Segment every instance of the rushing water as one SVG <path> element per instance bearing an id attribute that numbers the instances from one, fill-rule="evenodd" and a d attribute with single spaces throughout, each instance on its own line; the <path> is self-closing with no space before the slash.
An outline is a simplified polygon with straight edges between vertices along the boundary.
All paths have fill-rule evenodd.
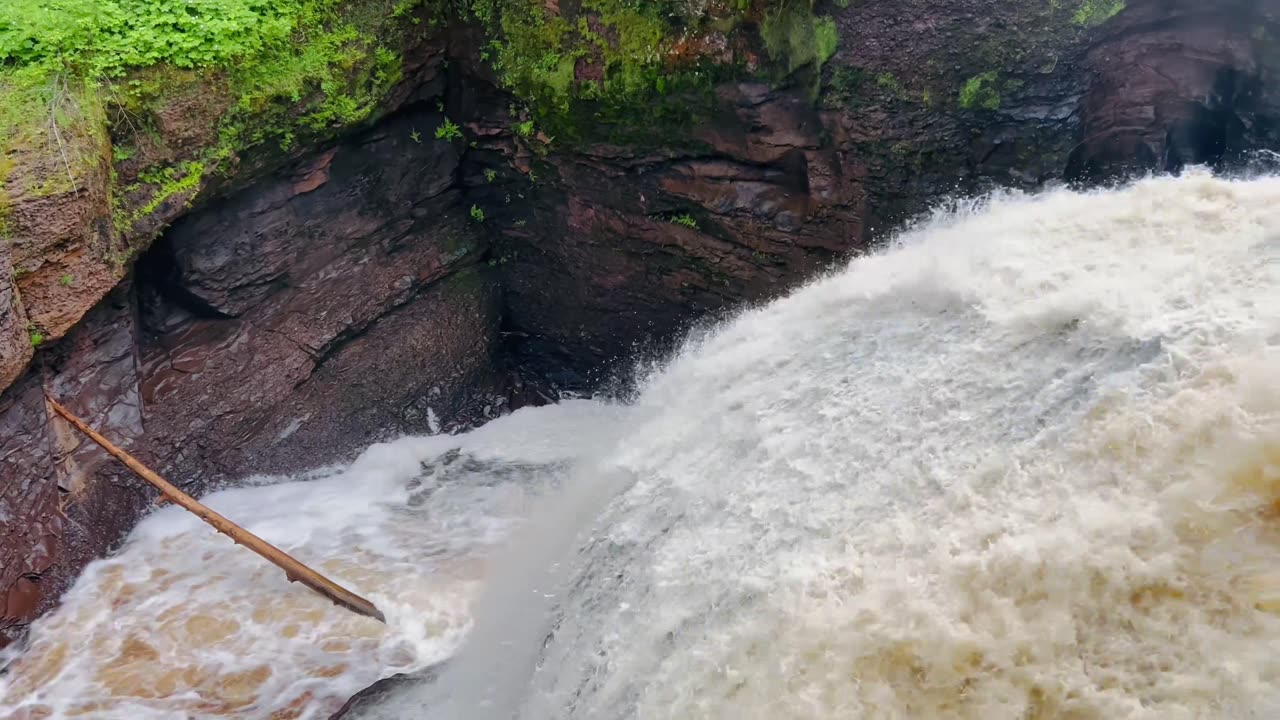
<path id="1" fill-rule="evenodd" d="M 92 565 L 58 610 L 33 628 L 31 647 L 0 681 L 0 716 L 122 718 L 325 717 L 349 694 L 379 677 L 445 662 L 438 681 L 405 689 L 365 717 L 445 720 L 901 718 L 1276 718 L 1280 708 L 1280 178 L 1230 182 L 1195 173 L 1107 191 L 996 197 L 936 214 L 887 250 L 692 340 L 624 407 L 581 401 L 516 414 L 463 437 L 408 439 L 372 448 L 352 466 L 299 481 L 225 491 L 208 498 L 213 506 L 372 599 L 388 613 L 389 627 L 336 610 L 173 507 L 147 518 L 116 557 Z"/>

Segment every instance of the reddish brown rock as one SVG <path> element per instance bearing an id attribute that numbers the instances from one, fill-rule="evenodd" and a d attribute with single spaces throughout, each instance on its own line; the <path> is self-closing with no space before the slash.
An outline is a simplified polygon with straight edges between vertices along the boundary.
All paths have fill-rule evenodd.
<path id="1" fill-rule="evenodd" d="M 487 247 L 454 186 L 458 155 L 446 142 L 415 143 L 411 130 L 440 123 L 439 113 L 408 111 L 382 126 L 246 189 L 176 225 L 139 265 L 138 281 L 109 297 L 0 398 L 5 487 L 0 502 L 5 537 L 0 562 L 6 626 L 17 627 L 53 603 L 87 561 L 113 546 L 147 507 L 152 493 L 58 422 L 49 422 L 40 396 L 43 388 L 140 458 L 195 493 L 247 473 L 293 471 L 342 458 L 389 436 L 477 422 L 502 409 L 505 377 L 496 364 L 500 300 L 489 266 L 479 263 Z"/>
<path id="2" fill-rule="evenodd" d="M 8 387 L 20 376 L 34 353 L 27 326 L 29 322 L 21 303 L 21 298 L 13 281 L 13 271 L 7 248 L 0 248 L 0 387 Z"/>
<path id="3" fill-rule="evenodd" d="M 1089 51 L 1085 65 L 1097 75 L 1084 106 L 1082 143 L 1075 149 L 1067 172 L 1071 177 L 1096 181 L 1141 171 L 1176 171 L 1191 164 L 1218 165 L 1224 162 L 1240 162 L 1249 150 L 1265 147 L 1278 138 L 1272 121 L 1278 108 L 1275 88 L 1265 88 L 1262 80 L 1280 69 L 1264 18 L 1269 3 L 1223 3 L 1215 6 L 1188 0 L 1137 3 L 1108 27 L 1101 41 Z"/>
<path id="4" fill-rule="evenodd" d="M 141 407 L 137 393 L 136 330 L 127 288 L 121 288 L 92 310 L 55 350 L 42 354 L 41 363 L 0 397 L 0 476 L 6 481 L 0 489 L 0 516 L 24 521 L 0 523 L 0 586 L 6 589 L 1 627 L 19 626 L 50 605 L 71 583 L 85 563 L 105 553 L 127 531 L 146 506 L 149 496 L 105 453 L 64 426 L 49 423 L 42 394 L 47 391 L 57 396 L 65 405 L 128 449 L 135 449 L 142 432 Z"/>
<path id="5" fill-rule="evenodd" d="M 4 238 L 13 282 L 25 313 L 28 332 L 50 342 L 61 337 L 120 280 L 126 270 L 113 245 L 108 178 L 109 141 L 92 123 L 89 108 L 80 108 L 80 113 L 63 125 L 51 125 L 43 132 L 53 137 L 27 139 L 28 144 L 17 143 L 3 181 Z M 50 146 L 60 149 L 51 153 Z"/>

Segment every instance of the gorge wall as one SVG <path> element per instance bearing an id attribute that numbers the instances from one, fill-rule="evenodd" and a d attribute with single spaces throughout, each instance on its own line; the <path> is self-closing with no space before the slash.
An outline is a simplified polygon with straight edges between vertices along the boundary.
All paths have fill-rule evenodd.
<path id="1" fill-rule="evenodd" d="M 114 120 L 68 139 L 85 168 L 69 187 L 41 193 L 61 171 L 58 156 L 18 148 L 6 155 L 6 242 L 0 256 L 0 554 L 0 631 L 10 638 L 56 601 L 87 561 L 112 549 L 155 496 L 45 411 L 46 392 L 187 490 L 197 493 L 253 473 L 289 473 L 341 459 L 382 438 L 472 425 L 519 405 L 601 388 L 636 358 L 654 358 L 693 322 L 778 294 L 881 237 L 943 197 L 1001 186 L 1032 188 L 1053 181 L 1102 182 L 1136 172 L 1177 170 L 1190 163 L 1242 167 L 1280 146 L 1278 3 L 1173 1 L 865 0 L 798 11 L 784 34 L 800 41 L 780 52 L 768 3 L 728 26 L 713 23 L 662 42 L 687 77 L 710 63 L 727 68 L 678 101 L 698 110 L 671 123 L 658 106 L 569 103 L 571 112 L 548 116 L 492 63 L 484 27 L 456 21 L 402 36 L 395 79 L 385 83 L 370 116 L 280 147 L 234 153 L 232 173 L 213 174 L 199 164 L 231 102 L 208 83 L 166 93 L 144 113 L 148 132 Z M 590 49 L 564 64 L 575 92 L 588 97 L 617 70 L 605 51 Z M 589 3 L 538 4 L 539 12 L 570 18 L 606 48 L 626 42 Z M 827 53 L 801 53 L 827 26 L 838 41 Z"/>

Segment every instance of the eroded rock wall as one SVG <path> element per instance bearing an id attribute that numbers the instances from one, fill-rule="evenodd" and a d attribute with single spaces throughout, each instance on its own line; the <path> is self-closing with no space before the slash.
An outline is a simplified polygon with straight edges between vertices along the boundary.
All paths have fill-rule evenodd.
<path id="1" fill-rule="evenodd" d="M 1223 0 L 1217 3 L 1165 0 L 1136 4 L 1108 25 L 1102 37 L 1090 47 L 1084 61 L 1094 80 L 1081 109 L 1083 132 L 1066 170 L 1069 178 L 1087 181 L 1106 181 L 1140 172 L 1157 171 L 1176 172 L 1189 165 L 1230 166 L 1249 162 L 1251 153 L 1280 146 L 1280 74 L 1280 47 L 1276 42 L 1278 8 L 1274 2 Z"/>
<path id="2" fill-rule="evenodd" d="M 372 130 L 360 133 L 177 222 L 138 264 L 136 271 L 62 340 L 48 349 L 0 398 L 0 455 L 5 481 L 0 497 L 4 542 L 0 544 L 0 588 L 4 588 L 4 624 L 16 628 L 55 601 L 87 561 L 109 550 L 145 510 L 155 495 L 62 423 L 50 421 L 42 400 L 45 390 L 131 452 L 194 494 L 245 474 L 294 471 L 341 459 L 380 439 L 478 422 L 502 411 L 508 381 L 496 361 L 501 296 L 491 268 L 481 261 L 489 246 L 456 185 L 460 151 L 449 143 L 415 141 L 415 128 L 434 128 L 442 117 L 432 104 L 414 103 Z"/>

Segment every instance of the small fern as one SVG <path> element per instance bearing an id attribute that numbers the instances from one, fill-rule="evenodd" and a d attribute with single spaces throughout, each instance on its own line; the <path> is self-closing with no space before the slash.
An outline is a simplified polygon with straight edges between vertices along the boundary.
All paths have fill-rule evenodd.
<path id="1" fill-rule="evenodd" d="M 441 125 L 435 130 L 435 139 L 440 140 L 452 141 L 463 138 L 463 134 L 459 126 L 451 121 L 446 117 Z"/>
<path id="2" fill-rule="evenodd" d="M 698 222 L 688 213 L 682 213 L 682 214 L 674 216 L 670 219 L 670 222 L 692 229 L 698 229 Z"/>

